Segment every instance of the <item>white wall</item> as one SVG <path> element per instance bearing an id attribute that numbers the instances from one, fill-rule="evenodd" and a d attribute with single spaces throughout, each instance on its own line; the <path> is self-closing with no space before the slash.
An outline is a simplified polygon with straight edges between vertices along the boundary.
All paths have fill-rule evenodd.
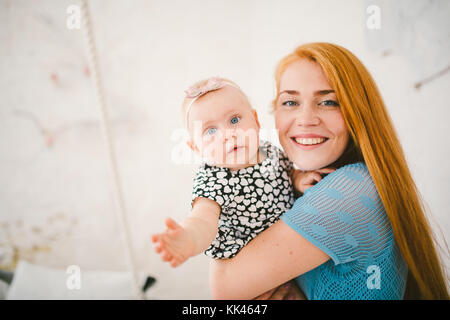
<path id="1" fill-rule="evenodd" d="M 327 41 L 342 45 L 356 54 L 374 75 L 395 124 L 416 182 L 430 210 L 434 224 L 449 239 L 450 219 L 448 214 L 450 181 L 448 120 L 450 116 L 447 96 L 450 78 L 446 73 L 416 90 L 413 84 L 448 67 L 450 27 L 444 14 L 449 12 L 449 1 L 395 1 L 275 1 L 271 0 L 233 1 L 202 0 L 194 1 L 128 1 L 94 0 L 90 5 L 107 103 L 110 108 L 115 142 L 128 215 L 140 271 L 155 276 L 158 282 L 150 295 L 160 299 L 210 299 L 207 276 L 208 258 L 201 256 L 192 259 L 180 268 L 173 269 L 162 263 L 152 249 L 149 239 L 150 234 L 161 230 L 166 215 L 181 220 L 188 212 L 194 164 L 176 165 L 171 155 L 178 142 L 170 139 L 181 126 L 179 111 L 184 89 L 195 81 L 213 75 L 220 75 L 234 80 L 246 91 L 258 112 L 263 128 L 273 128 L 273 117 L 267 112 L 274 92 L 273 73 L 276 62 L 299 44 L 314 41 Z M 66 27 L 67 7 L 78 2 L 74 0 L 16 1 L 0 0 L 0 267 L 13 267 L 13 255 L 47 266 L 63 268 L 76 263 L 83 270 L 126 270 L 123 244 L 116 216 L 106 154 L 100 131 L 98 111 L 87 64 L 83 30 L 70 30 Z M 372 3 L 381 8 L 381 30 L 368 30 L 366 9 Z"/>

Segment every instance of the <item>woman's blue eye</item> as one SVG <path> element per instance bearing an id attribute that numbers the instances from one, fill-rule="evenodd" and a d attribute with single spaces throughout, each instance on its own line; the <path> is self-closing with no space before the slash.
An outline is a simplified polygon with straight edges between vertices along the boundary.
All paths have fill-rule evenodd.
<path id="1" fill-rule="evenodd" d="M 210 135 L 214 134 L 217 130 L 216 128 L 209 128 L 206 132 L 206 134 Z"/>
<path id="2" fill-rule="evenodd" d="M 238 123 L 240 121 L 240 117 L 236 116 L 235 116 L 231 119 L 231 123 L 234 124 Z"/>
<path id="3" fill-rule="evenodd" d="M 283 101 L 282 105 L 287 106 L 295 106 L 298 104 L 294 101 L 289 100 L 284 102 Z"/>
<path id="4" fill-rule="evenodd" d="M 339 106 L 338 102 L 337 102 L 333 100 L 327 100 L 323 101 L 319 104 L 326 106 Z"/>

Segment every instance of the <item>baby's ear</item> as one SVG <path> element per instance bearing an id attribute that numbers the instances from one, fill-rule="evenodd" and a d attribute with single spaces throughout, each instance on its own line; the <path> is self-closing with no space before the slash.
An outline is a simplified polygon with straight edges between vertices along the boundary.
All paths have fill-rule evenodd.
<path id="1" fill-rule="evenodd" d="M 187 146 L 193 151 L 197 153 L 199 152 L 199 149 L 198 148 L 191 139 L 188 139 L 186 142 Z"/>
<path id="2" fill-rule="evenodd" d="M 257 113 L 255 109 L 252 109 L 253 115 L 254 113 L 255 120 L 258 126 L 258 128 L 260 128 L 260 124 L 258 118 Z"/>

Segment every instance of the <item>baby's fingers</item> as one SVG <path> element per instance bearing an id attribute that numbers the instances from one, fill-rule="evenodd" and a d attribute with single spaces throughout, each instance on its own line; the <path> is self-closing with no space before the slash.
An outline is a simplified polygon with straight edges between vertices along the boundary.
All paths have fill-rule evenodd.
<path id="1" fill-rule="evenodd" d="M 159 243 L 154 246 L 154 250 L 158 253 L 162 253 L 160 252 L 162 251 L 164 247 L 162 243 Z"/>
<path id="2" fill-rule="evenodd" d="M 171 266 L 175 268 L 176 267 L 180 265 L 181 263 L 178 259 L 174 257 L 174 258 L 171 259 L 169 263 Z"/>
<path id="3" fill-rule="evenodd" d="M 314 171 L 316 172 L 322 173 L 326 174 L 334 172 L 337 169 L 331 168 L 324 168 L 320 169 Z"/>
<path id="4" fill-rule="evenodd" d="M 153 234 L 151 237 L 151 241 L 155 244 L 162 244 L 166 242 L 167 241 L 164 233 L 160 233 L 162 234 Z"/>
<path id="5" fill-rule="evenodd" d="M 254 298 L 253 300 L 269 300 L 270 298 L 277 288 L 274 288 L 266 292 L 261 295 Z"/>
<path id="6" fill-rule="evenodd" d="M 166 238 L 164 234 L 154 234 L 156 235 L 152 235 L 151 239 L 154 244 L 154 248 L 157 253 L 162 253 L 160 252 L 164 249 L 167 250 L 167 242 Z"/>
<path id="7" fill-rule="evenodd" d="M 168 229 L 171 230 L 175 230 L 181 228 L 181 226 L 174 220 L 170 218 L 167 218 L 165 221 L 165 223 Z"/>
<path id="8" fill-rule="evenodd" d="M 167 250 L 163 250 L 161 254 L 159 255 L 161 255 L 161 259 L 166 262 L 172 260 L 173 258 L 172 254 L 170 254 Z"/>
<path id="9" fill-rule="evenodd" d="M 151 240 L 154 244 L 155 243 L 162 241 L 160 240 L 161 236 L 158 234 L 154 234 L 152 235 L 151 236 Z"/>
<path id="10" fill-rule="evenodd" d="M 312 185 L 316 183 L 321 181 L 322 180 L 322 176 L 319 173 L 315 172 L 309 172 L 306 177 L 304 183 L 307 184 Z"/>

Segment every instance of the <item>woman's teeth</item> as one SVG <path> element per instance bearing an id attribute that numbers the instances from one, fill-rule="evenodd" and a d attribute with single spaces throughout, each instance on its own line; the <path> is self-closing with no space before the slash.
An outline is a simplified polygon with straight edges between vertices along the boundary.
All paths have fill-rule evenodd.
<path id="1" fill-rule="evenodd" d="M 297 144 L 308 145 L 313 145 L 322 143 L 327 139 L 325 138 L 294 138 L 295 142 L 299 143 Z"/>

